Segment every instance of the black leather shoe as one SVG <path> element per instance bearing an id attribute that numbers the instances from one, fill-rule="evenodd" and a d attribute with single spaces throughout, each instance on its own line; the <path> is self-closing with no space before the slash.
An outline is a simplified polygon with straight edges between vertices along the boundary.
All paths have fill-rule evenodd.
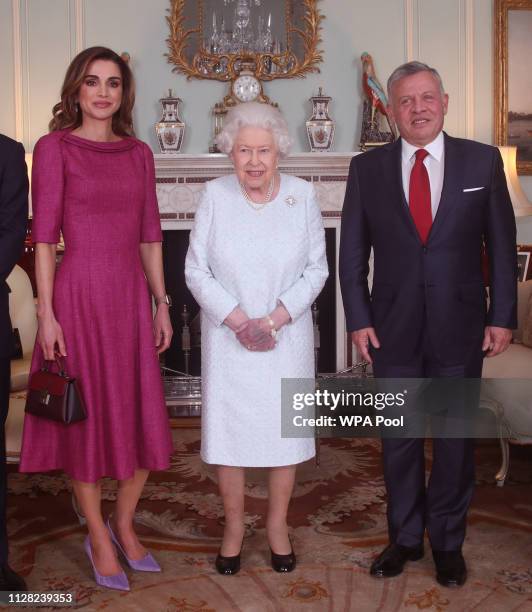
<path id="1" fill-rule="evenodd" d="M 371 575 L 379 578 L 392 577 L 401 574 L 407 561 L 416 561 L 421 559 L 424 554 L 423 546 L 413 548 L 407 547 L 397 544 L 391 544 L 385 548 L 372 564 L 370 570 Z"/>
<path id="2" fill-rule="evenodd" d="M 11 569 L 8 564 L 0 565 L 0 591 L 26 591 L 27 587 L 25 582 L 23 578 Z"/>
<path id="3" fill-rule="evenodd" d="M 219 552 L 216 558 L 215 565 L 218 572 L 223 575 L 233 575 L 237 573 L 240 569 L 240 562 L 241 552 L 237 555 L 233 556 L 222 556 Z"/>
<path id="4" fill-rule="evenodd" d="M 448 587 L 460 587 L 466 582 L 467 576 L 467 568 L 461 551 L 433 551 L 433 556 L 436 567 L 436 578 L 439 584 Z"/>
<path id="5" fill-rule="evenodd" d="M 286 573 L 290 572 L 294 570 L 296 566 L 296 556 L 294 552 L 292 543 L 290 542 L 292 550 L 289 554 L 276 554 L 270 547 L 271 557 L 271 565 L 273 569 L 277 572 L 282 573 Z"/>

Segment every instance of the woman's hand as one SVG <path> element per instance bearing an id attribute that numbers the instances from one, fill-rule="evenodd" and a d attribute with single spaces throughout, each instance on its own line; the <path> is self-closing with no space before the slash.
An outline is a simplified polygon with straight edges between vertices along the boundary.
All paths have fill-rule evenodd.
<path id="1" fill-rule="evenodd" d="M 157 354 L 160 354 L 169 348 L 173 334 L 173 331 L 169 315 L 169 306 L 163 303 L 158 305 L 153 324 L 155 343 L 157 350 Z"/>
<path id="2" fill-rule="evenodd" d="M 63 332 L 53 313 L 43 317 L 39 317 L 38 322 L 37 341 L 42 350 L 45 360 L 54 360 L 56 351 L 63 357 L 67 356 Z"/>
<path id="3" fill-rule="evenodd" d="M 266 319 L 250 319 L 238 330 L 235 332 L 238 340 L 246 349 L 253 351 L 268 351 L 273 349 L 276 343 L 271 334 L 271 328 Z"/>

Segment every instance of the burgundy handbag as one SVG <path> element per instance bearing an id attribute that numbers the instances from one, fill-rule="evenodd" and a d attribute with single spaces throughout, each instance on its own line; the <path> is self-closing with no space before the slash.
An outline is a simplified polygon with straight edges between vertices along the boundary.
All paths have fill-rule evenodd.
<path id="1" fill-rule="evenodd" d="M 50 371 L 50 365 L 54 361 L 47 361 L 42 369 L 33 373 L 30 377 L 26 402 L 25 411 L 32 415 L 67 424 L 79 422 L 87 418 L 86 409 L 75 379 L 68 376 L 65 371 L 61 360 L 57 355 L 55 361 L 58 365 L 59 373 Z"/>

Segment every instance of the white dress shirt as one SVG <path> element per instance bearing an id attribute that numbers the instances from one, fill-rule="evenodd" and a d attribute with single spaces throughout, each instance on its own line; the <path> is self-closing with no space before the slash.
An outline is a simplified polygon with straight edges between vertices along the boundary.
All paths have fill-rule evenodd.
<path id="1" fill-rule="evenodd" d="M 427 169 L 430 183 L 432 219 L 434 220 L 440 201 L 444 176 L 444 139 L 443 132 L 440 132 L 435 139 L 424 147 L 417 147 L 402 139 L 402 178 L 404 194 L 407 202 L 409 202 L 409 193 L 410 175 L 415 162 L 415 153 L 420 148 L 424 149 L 430 154 L 425 157 L 423 163 Z"/>

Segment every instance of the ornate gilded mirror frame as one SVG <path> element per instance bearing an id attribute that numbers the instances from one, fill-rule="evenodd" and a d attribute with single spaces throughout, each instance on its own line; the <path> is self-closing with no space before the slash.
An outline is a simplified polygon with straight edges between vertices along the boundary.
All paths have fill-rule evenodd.
<path id="1" fill-rule="evenodd" d="M 526 71 L 530 69 L 525 65 L 532 50 L 532 40 L 518 31 L 528 24 L 532 22 L 532 0 L 495 0 L 494 11 L 495 56 L 494 60 L 495 72 L 495 133 L 496 145 L 517 146 L 517 169 L 519 174 L 532 175 L 532 109 L 529 103 L 525 108 L 523 100 L 530 100 L 530 93 L 522 79 L 512 69 L 513 64 L 524 63 Z M 512 20 L 508 14 L 512 12 Z"/>
<path id="2" fill-rule="evenodd" d="M 320 72 L 316 65 L 322 61 L 322 53 L 319 49 L 321 22 L 324 17 L 317 8 L 318 0 L 285 0 L 285 23 L 287 44 L 282 53 L 262 52 L 212 53 L 203 46 L 204 16 L 204 0 L 197 0 L 197 25 L 188 28 L 185 12 L 187 0 L 170 0 L 171 6 L 166 17 L 171 34 L 167 40 L 169 51 L 166 55 L 169 63 L 174 64 L 173 71 L 186 75 L 188 79 L 210 79 L 226 82 L 234 80 L 239 74 L 243 63 L 251 65 L 254 75 L 262 81 L 269 81 L 279 78 L 303 77 L 307 73 Z M 296 6 L 302 17 L 297 23 L 293 23 L 292 18 Z M 191 58 L 191 46 L 195 36 L 201 42 L 195 41 L 198 48 L 193 51 Z M 302 52 L 298 54 L 293 49 L 295 39 Z"/>

